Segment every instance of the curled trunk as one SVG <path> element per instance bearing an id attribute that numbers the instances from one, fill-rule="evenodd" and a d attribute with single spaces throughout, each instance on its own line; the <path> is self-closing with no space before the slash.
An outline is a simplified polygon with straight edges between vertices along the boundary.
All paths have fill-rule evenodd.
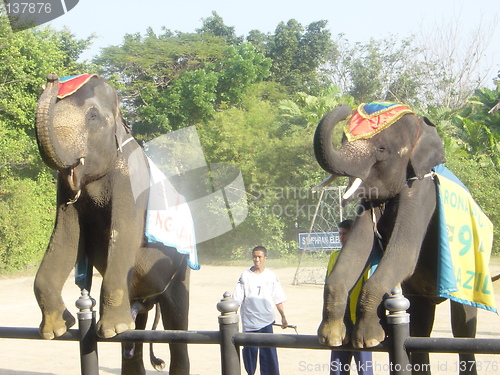
<path id="1" fill-rule="evenodd" d="M 39 100 L 36 112 L 36 134 L 38 146 L 43 160 L 50 168 L 57 170 L 62 170 L 71 166 L 75 162 L 70 156 L 65 153 L 63 148 L 59 144 L 54 128 L 53 120 L 54 114 L 54 107 L 57 100 L 57 96 L 59 84 L 59 80 L 58 76 L 54 74 L 47 75 L 47 82 L 46 87 Z"/>
<path id="2" fill-rule="evenodd" d="M 333 175 L 342 176 L 351 175 L 348 173 L 350 161 L 346 158 L 339 154 L 339 152 L 333 148 L 332 141 L 332 131 L 337 123 L 345 119 L 353 113 L 348 105 L 341 105 L 330 112 L 322 118 L 315 132 L 314 139 L 314 148 L 315 156 L 318 162 L 323 169 Z"/>

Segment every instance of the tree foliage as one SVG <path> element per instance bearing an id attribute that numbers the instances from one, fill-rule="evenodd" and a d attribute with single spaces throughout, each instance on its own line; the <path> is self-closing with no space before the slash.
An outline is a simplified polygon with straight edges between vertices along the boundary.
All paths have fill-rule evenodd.
<path id="1" fill-rule="evenodd" d="M 500 217 L 496 208 L 500 165 L 500 113 L 490 111 L 500 100 L 499 85 L 494 89 L 479 86 L 476 73 L 477 54 L 465 60 L 449 54 L 449 60 L 438 58 L 442 44 L 429 37 L 426 44 L 414 37 L 400 38 L 394 35 L 364 43 L 351 43 L 341 33 L 333 40 L 325 20 L 303 25 L 293 19 L 279 23 L 272 34 L 253 29 L 247 36 L 237 36 L 234 27 L 226 25 L 217 12 L 212 12 L 193 33 L 172 32 L 164 27 L 158 35 L 150 28 L 143 34 L 125 34 L 121 45 L 104 48 L 91 64 L 78 62 L 79 57 L 92 41 L 92 36 L 83 40 L 76 39 L 69 30 L 56 31 L 49 28 L 36 28 L 13 34 L 4 15 L 0 15 L 0 233 L 0 270 L 21 268 L 37 262 L 45 249 L 54 217 L 54 177 L 39 159 L 33 128 L 35 108 L 46 74 L 56 72 L 59 76 L 97 71 L 118 89 L 125 114 L 138 140 L 146 141 L 165 133 L 191 125 L 196 125 L 206 159 L 210 163 L 230 163 L 239 166 L 245 183 L 248 206 L 248 218 L 234 230 L 199 245 L 202 262 L 212 255 L 221 259 L 241 257 L 251 247 L 260 243 L 267 244 L 273 256 L 289 256 L 296 251 L 296 226 L 308 228 L 318 199 L 310 190 L 326 176 L 314 159 L 312 147 L 313 132 L 321 117 L 340 103 L 352 105 L 379 99 L 404 102 L 436 123 L 445 145 L 449 168 L 462 179 L 496 227 L 500 228 Z M 498 239 L 499 229 L 495 229 L 495 250 L 500 250 Z M 482 40 L 478 49 L 464 49 L 481 55 Z"/>
<path id="2" fill-rule="evenodd" d="M 266 55 L 272 59 L 273 63 L 271 69 L 273 75 L 273 79 L 287 87 L 291 93 L 302 92 L 313 94 L 317 94 L 325 87 L 322 85 L 323 77 L 319 67 L 327 61 L 335 51 L 335 46 L 332 40 L 330 31 L 326 28 L 327 21 L 322 21 L 314 22 L 308 25 L 305 30 L 301 24 L 292 18 L 287 23 L 281 22 L 276 29 L 274 35 L 269 38 L 266 49 L 268 51 Z"/>
<path id="3" fill-rule="evenodd" d="M 51 72 L 57 72 L 62 76 L 81 72 L 86 66 L 76 61 L 82 51 L 89 45 L 91 38 L 84 40 L 78 40 L 67 30 L 57 31 L 47 28 L 30 29 L 21 32 L 13 33 L 4 14 L 0 14 L 0 104 L 0 270 L 22 268 L 34 263 L 39 259 L 47 244 L 54 216 L 55 195 L 53 178 L 41 161 L 34 137 L 34 121 L 36 104 L 47 74 Z"/>
<path id="4" fill-rule="evenodd" d="M 228 30 L 224 29 L 217 18 L 217 26 L 207 21 L 205 26 L 197 34 L 173 33 L 167 30 L 161 35 L 156 35 L 150 29 L 145 37 L 138 35 L 126 35 L 122 46 L 107 47 L 95 62 L 103 67 L 101 72 L 111 80 L 115 80 L 129 114 L 128 118 L 134 123 L 134 132 L 139 139 L 147 140 L 166 132 L 209 120 L 217 110 L 223 106 L 238 105 L 249 85 L 261 81 L 269 75 L 270 62 L 249 43 L 228 45 Z"/>

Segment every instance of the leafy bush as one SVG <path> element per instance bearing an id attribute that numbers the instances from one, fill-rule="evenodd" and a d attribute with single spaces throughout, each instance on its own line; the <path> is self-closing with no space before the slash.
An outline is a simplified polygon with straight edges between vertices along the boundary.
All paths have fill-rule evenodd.
<path id="1" fill-rule="evenodd" d="M 7 178 L 0 181 L 0 272 L 24 269 L 39 262 L 48 244 L 55 216 L 55 188 L 52 176 L 44 172 L 37 181 L 26 179 Z"/>

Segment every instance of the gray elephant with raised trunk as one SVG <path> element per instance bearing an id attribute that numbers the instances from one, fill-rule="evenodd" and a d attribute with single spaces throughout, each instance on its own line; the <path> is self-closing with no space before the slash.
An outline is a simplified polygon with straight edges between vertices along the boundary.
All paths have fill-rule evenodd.
<path id="1" fill-rule="evenodd" d="M 359 348 L 376 346 L 386 338 L 383 300 L 397 284 L 402 284 L 403 293 L 410 301 L 411 335 L 424 337 L 430 335 L 432 329 L 436 304 L 445 299 L 436 297 L 438 227 L 436 186 L 430 170 L 445 162 L 444 148 L 434 124 L 425 117 L 419 118 L 405 106 L 386 103 L 370 103 L 375 107 L 371 123 L 362 120 L 371 117 L 359 115 L 366 107 L 359 107 L 354 113 L 348 105 L 342 105 L 326 115 L 319 124 L 314 135 L 314 150 L 317 161 L 331 176 L 318 186 L 324 186 L 339 176 L 346 176 L 350 179 L 344 200 L 360 199 L 359 207 L 352 230 L 332 272 L 325 282 L 322 321 L 318 329 L 318 338 L 321 343 L 331 346 L 339 346 L 351 342 L 354 347 Z M 452 330 L 455 337 L 475 337 L 477 308 L 451 301 Z M 347 311 L 350 292 L 373 258 L 377 248 L 383 249 L 380 261 L 374 273 L 363 286 L 359 296 L 356 314 L 356 322 L 352 324 Z M 341 147 L 336 150 L 332 144 L 332 132 L 337 123 L 348 118 L 351 122 L 345 126 Z M 421 365 L 414 367 L 414 373 L 428 373 L 429 358 L 427 353 L 413 353 L 411 359 L 412 363 Z M 460 354 L 461 363 L 471 364 L 461 369 L 462 374 L 475 374 L 476 370 L 473 354 Z M 364 117 L 353 125 L 356 116 Z"/>
<path id="2" fill-rule="evenodd" d="M 116 91 L 98 76 L 89 74 L 76 77 L 69 85 L 60 83 L 56 74 L 47 76 L 46 87 L 39 100 L 36 117 L 36 136 L 43 161 L 51 168 L 58 171 L 56 221 L 49 244 L 36 276 L 34 287 L 35 294 L 42 313 L 40 332 L 44 338 L 50 339 L 63 335 L 76 321 L 66 307 L 61 296 L 62 287 L 75 264 L 86 258 L 103 276 L 100 294 L 100 319 L 96 325 L 99 337 L 108 338 L 135 327 L 144 329 L 149 308 L 159 301 L 165 329 L 186 330 L 188 324 L 189 286 L 189 272 L 186 256 L 173 248 L 160 245 L 146 247 L 145 222 L 148 193 L 137 194 L 134 184 L 149 184 L 149 173 L 146 157 L 142 152 L 134 152 L 141 148 L 133 138 L 122 116 Z M 189 374 L 189 361 L 186 344 L 171 344 L 170 374 Z M 122 374 L 145 374 L 142 358 L 142 346 L 138 343 L 123 359 Z"/>

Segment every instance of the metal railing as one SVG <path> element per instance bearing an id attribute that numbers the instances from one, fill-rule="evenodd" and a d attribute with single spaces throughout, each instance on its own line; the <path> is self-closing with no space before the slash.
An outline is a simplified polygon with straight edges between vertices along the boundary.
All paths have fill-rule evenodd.
<path id="1" fill-rule="evenodd" d="M 69 330 L 55 340 L 80 341 L 81 375 L 99 375 L 97 348 L 97 342 L 125 342 L 207 344 L 220 345 L 221 355 L 221 375 L 241 375 L 240 346 L 274 347 L 348 351 L 361 351 L 389 352 L 390 375 L 408 374 L 410 369 L 409 352 L 451 353 L 500 354 L 500 339 L 444 338 L 409 337 L 409 315 L 406 311 L 410 303 L 401 293 L 400 289 L 395 288 L 390 297 L 384 302 L 388 312 L 386 316 L 389 329 L 387 339 L 376 347 L 359 349 L 354 348 L 350 345 L 332 348 L 319 343 L 316 335 L 301 335 L 258 333 L 239 333 L 239 317 L 237 313 L 238 305 L 227 291 L 217 306 L 219 313 L 219 331 L 155 331 L 129 330 L 109 339 L 98 338 L 95 331 L 95 313 L 93 309 L 95 302 L 84 289 L 77 301 L 79 328 Z M 23 339 L 42 339 L 37 328 L 0 327 L 0 338 Z"/>

